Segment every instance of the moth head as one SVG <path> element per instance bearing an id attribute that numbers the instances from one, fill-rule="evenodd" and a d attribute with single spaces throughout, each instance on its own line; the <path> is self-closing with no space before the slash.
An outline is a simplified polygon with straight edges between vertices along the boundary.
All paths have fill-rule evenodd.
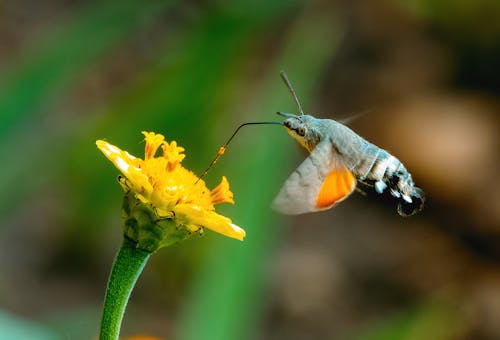
<path id="1" fill-rule="evenodd" d="M 288 113 L 276 112 L 280 115 L 286 118 L 283 124 L 288 133 L 296 140 L 305 148 L 310 152 L 312 151 L 318 142 L 318 135 L 314 128 L 313 121 L 314 117 L 307 115 L 297 115 Z"/>

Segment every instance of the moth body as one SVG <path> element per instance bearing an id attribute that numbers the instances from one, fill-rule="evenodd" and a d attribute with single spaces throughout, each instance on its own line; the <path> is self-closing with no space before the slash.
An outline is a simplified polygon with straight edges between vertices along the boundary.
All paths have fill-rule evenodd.
<path id="1" fill-rule="evenodd" d="M 277 210 L 290 214 L 298 214 L 306 212 L 328 209 L 348 196 L 355 189 L 357 180 L 380 194 L 387 190 L 394 197 L 398 200 L 398 213 L 403 216 L 413 215 L 422 209 L 425 199 L 423 191 L 414 185 L 411 175 L 400 161 L 385 150 L 367 141 L 345 125 L 330 119 L 319 119 L 307 114 L 299 115 L 279 113 L 286 117 L 283 124 L 288 133 L 310 152 L 309 156 L 289 178 L 274 201 L 274 205 Z"/>

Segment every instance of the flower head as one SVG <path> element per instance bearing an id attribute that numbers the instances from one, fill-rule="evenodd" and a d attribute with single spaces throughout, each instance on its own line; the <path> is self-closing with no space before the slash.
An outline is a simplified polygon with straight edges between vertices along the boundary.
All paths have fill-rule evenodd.
<path id="1" fill-rule="evenodd" d="M 96 141 L 97 146 L 104 154 L 122 173 L 126 177 L 119 177 L 119 181 L 125 191 L 125 195 L 123 208 L 125 220 L 124 227 L 125 235 L 138 243 L 139 247 L 153 251 L 161 247 L 185 238 L 195 232 L 202 233 L 204 228 L 210 229 L 226 236 L 242 240 L 245 235 L 245 231 L 232 223 L 230 219 L 215 212 L 214 204 L 229 203 L 234 204 L 233 195 L 229 188 L 229 184 L 226 178 L 222 177 L 221 183 L 211 191 L 207 188 L 205 182 L 181 165 L 184 158 L 184 148 L 178 146 L 174 140 L 170 143 L 165 141 L 163 135 L 150 132 L 143 132 L 145 139 L 145 155 L 144 159 L 137 158 L 113 145 L 101 140 Z M 155 156 L 160 146 L 162 151 L 162 156 Z"/>

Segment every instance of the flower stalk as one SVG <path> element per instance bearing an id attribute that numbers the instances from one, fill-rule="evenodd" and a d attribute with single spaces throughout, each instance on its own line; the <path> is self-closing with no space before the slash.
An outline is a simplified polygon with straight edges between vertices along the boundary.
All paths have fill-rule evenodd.
<path id="1" fill-rule="evenodd" d="M 118 339 L 123 317 L 129 298 L 137 280 L 149 258 L 152 253 L 136 248 L 136 244 L 124 237 L 123 242 L 118 252 L 114 261 L 109 279 L 104 303 L 100 334 L 99 340 L 116 340 Z"/>

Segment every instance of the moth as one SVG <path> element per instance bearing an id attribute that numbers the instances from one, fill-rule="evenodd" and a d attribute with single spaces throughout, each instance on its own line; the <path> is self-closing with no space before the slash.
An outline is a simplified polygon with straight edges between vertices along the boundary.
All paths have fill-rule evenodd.
<path id="1" fill-rule="evenodd" d="M 410 174 L 400 160 L 389 153 L 364 139 L 348 127 L 341 123 L 331 119 L 321 119 L 304 113 L 297 96 L 285 73 L 281 70 L 281 77 L 292 95 L 300 113 L 299 115 L 289 113 L 277 112 L 285 118 L 283 125 L 288 133 L 303 147 L 307 150 L 310 154 L 286 180 L 272 203 L 273 208 L 281 213 L 294 215 L 329 209 L 345 199 L 356 189 L 358 182 L 371 189 L 380 195 L 386 191 L 397 200 L 397 211 L 402 216 L 410 216 L 422 210 L 425 202 L 425 195 L 422 189 L 416 187 Z"/>

